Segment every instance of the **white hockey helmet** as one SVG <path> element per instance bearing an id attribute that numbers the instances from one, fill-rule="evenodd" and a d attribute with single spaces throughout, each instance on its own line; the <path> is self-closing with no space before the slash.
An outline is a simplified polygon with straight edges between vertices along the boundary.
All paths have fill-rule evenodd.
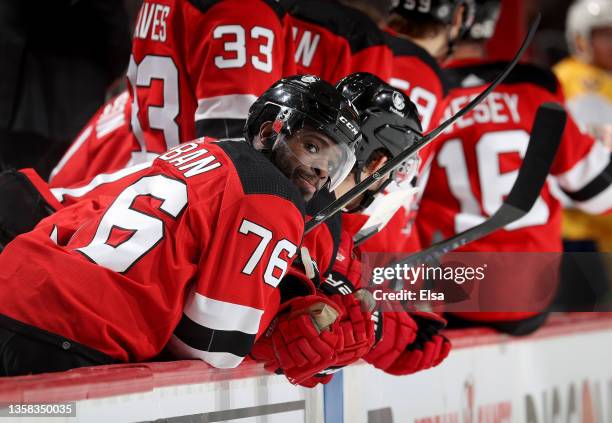
<path id="1" fill-rule="evenodd" d="M 580 53 L 577 48 L 576 41 L 576 36 L 580 36 L 586 40 L 590 40 L 591 32 L 594 28 L 612 26 L 612 0 L 576 0 L 570 7 L 568 11 L 566 25 L 566 35 L 570 51 L 574 54 Z"/>

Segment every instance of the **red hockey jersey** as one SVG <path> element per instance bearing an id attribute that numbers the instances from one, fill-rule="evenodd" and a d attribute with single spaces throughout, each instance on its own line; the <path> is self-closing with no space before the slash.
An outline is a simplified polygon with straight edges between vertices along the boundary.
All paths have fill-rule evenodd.
<path id="1" fill-rule="evenodd" d="M 298 74 L 314 74 L 333 84 L 350 73 L 363 71 L 372 73 L 386 81 L 390 78 L 391 64 L 391 53 L 385 43 L 384 35 L 373 20 L 360 11 L 337 2 L 321 0 L 287 0 L 284 4 L 289 14 L 294 43 L 295 59 Z"/>
<path id="2" fill-rule="evenodd" d="M 13 319 L 77 342 L 122 361 L 142 361 L 156 356 L 167 343 L 183 358 L 199 358 L 216 367 L 234 367 L 241 362 L 259 333 L 266 328 L 277 310 L 279 299 L 277 285 L 295 256 L 303 233 L 303 201 L 298 191 L 271 162 L 245 142 L 229 141 L 214 143 L 197 140 L 182 145 L 157 158 L 152 165 L 107 185 L 98 195 L 61 210 L 41 222 L 33 231 L 18 237 L 0 254 L 0 313 Z"/>
<path id="3" fill-rule="evenodd" d="M 55 175 L 53 186 L 66 186 L 81 182 L 68 176 L 75 175 L 107 173 L 128 165 L 146 162 L 156 155 L 198 136 L 209 136 L 217 138 L 241 138 L 250 105 L 273 83 L 284 76 L 295 74 L 291 37 L 283 10 L 274 0 L 162 0 L 156 1 L 144 0 L 135 25 L 132 50 L 127 75 L 132 105 L 125 110 L 130 116 L 130 128 L 133 133 L 125 142 L 107 137 L 100 139 L 83 131 L 62 161 L 61 175 Z M 97 152 L 92 168 L 98 173 L 86 169 L 93 163 L 81 160 L 88 152 Z M 123 131 L 117 133 L 121 138 Z"/>
<path id="4" fill-rule="evenodd" d="M 557 80 L 551 72 L 526 64 L 517 66 L 507 79 L 473 111 L 459 120 L 440 138 L 417 218 L 417 227 L 424 245 L 429 245 L 434 238 L 446 238 L 481 223 L 498 209 L 514 183 L 529 141 L 529 135 L 538 106 L 547 101 L 563 102 L 563 96 Z M 561 145 L 551 169 L 551 176 L 531 211 L 524 217 L 501 230 L 464 247 L 462 251 L 547 251 L 552 252 L 561 251 L 561 204 L 553 192 L 556 184 L 581 208 L 592 213 L 606 213 L 612 206 L 612 168 L 609 151 L 577 127 L 574 121 L 568 117 Z M 449 72 L 456 82 L 446 101 L 445 118 L 455 113 L 481 91 L 505 67 L 506 63 L 485 63 L 477 61 L 465 61 L 451 65 Z"/>
<path id="5" fill-rule="evenodd" d="M 136 23 L 131 59 L 127 74 L 133 98 L 132 127 L 144 153 L 160 153 L 194 137 L 197 133 L 219 138 L 240 135 L 250 106 L 261 93 L 284 75 L 293 72 L 290 56 L 290 40 L 284 24 L 285 14 L 274 0 L 233 0 L 199 1 L 177 0 L 147 1 L 142 6 Z"/>

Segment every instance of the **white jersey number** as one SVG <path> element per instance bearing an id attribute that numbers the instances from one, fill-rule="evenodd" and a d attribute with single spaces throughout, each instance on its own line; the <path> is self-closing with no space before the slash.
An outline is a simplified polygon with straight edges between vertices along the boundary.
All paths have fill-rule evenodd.
<path id="1" fill-rule="evenodd" d="M 268 263 L 264 272 L 264 281 L 273 287 L 277 286 L 286 272 L 288 267 L 287 261 L 281 258 L 281 253 L 286 252 L 289 259 L 293 257 L 297 250 L 297 246 L 284 238 L 276 243 Z M 240 233 L 246 235 L 252 233 L 261 238 L 260 242 L 242 270 L 245 275 L 251 275 L 261 260 L 264 253 L 272 238 L 272 232 L 269 230 L 244 218 L 239 229 Z M 276 269 L 280 270 L 280 276 L 273 275 Z"/>
<path id="2" fill-rule="evenodd" d="M 137 197 L 148 196 L 161 200 L 159 211 L 173 218 L 177 218 L 187 204 L 187 187 L 184 182 L 161 175 L 144 177 L 125 189 L 118 197 L 105 213 L 91 242 L 87 246 L 77 249 L 96 263 L 117 272 L 123 273 L 127 271 L 141 258 L 163 239 L 165 230 L 163 221 L 157 217 L 135 210 L 131 207 Z M 129 237 L 118 245 L 111 245 L 110 240 L 113 230 L 127 231 Z"/>
<path id="3" fill-rule="evenodd" d="M 162 132 L 166 144 L 164 151 L 179 145 L 179 129 L 176 119 L 180 112 L 178 70 L 171 57 L 147 55 L 138 65 L 131 55 L 127 74 L 132 90 L 132 125 L 133 131 L 141 146 L 143 152 L 147 151 L 141 123 L 138 116 L 139 110 L 138 94 L 139 88 L 150 88 L 153 80 L 160 80 L 163 84 L 163 104 L 159 106 L 149 105 L 146 110 L 149 127 Z"/>
<path id="4" fill-rule="evenodd" d="M 241 25 L 224 25 L 216 27 L 213 31 L 213 39 L 221 39 L 228 35 L 234 40 L 224 42 L 224 48 L 225 52 L 229 53 L 229 57 L 217 56 L 214 58 L 214 62 L 217 67 L 221 69 L 241 68 L 245 66 L 247 62 L 246 39 L 246 31 Z M 261 40 L 259 47 L 258 55 L 251 56 L 250 61 L 254 68 L 263 72 L 271 73 L 273 68 L 273 62 L 272 57 L 274 38 L 274 32 L 267 28 L 256 26 L 251 29 L 250 34 L 251 39 L 256 40 Z"/>
<path id="5" fill-rule="evenodd" d="M 494 214 L 501 206 L 505 198 L 509 193 L 518 175 L 518 170 L 509 172 L 500 172 L 499 155 L 509 153 L 518 153 L 522 159 L 526 152 L 529 141 L 529 134 L 523 130 L 511 130 L 494 132 L 484 134 L 476 144 L 476 155 L 478 179 L 482 196 L 482 204 L 480 204 L 474 195 L 472 189 L 462 141 L 458 139 L 453 139 L 446 142 L 441 149 L 437 157 L 438 164 L 445 169 L 450 191 L 460 205 L 460 211 L 455 217 L 455 233 L 461 232 L 481 223 L 487 218 L 481 214 L 481 209 L 488 216 Z M 550 213 L 548 206 L 543 199 L 539 196 L 530 212 L 522 218 L 506 226 L 505 230 L 514 230 L 531 226 L 545 224 L 548 220 Z"/>
<path id="6" fill-rule="evenodd" d="M 430 12 L 431 8 L 431 0 L 406 0 L 404 4 L 404 9 L 409 10 L 413 10 L 417 9 L 417 11 L 422 13 L 426 13 Z"/>

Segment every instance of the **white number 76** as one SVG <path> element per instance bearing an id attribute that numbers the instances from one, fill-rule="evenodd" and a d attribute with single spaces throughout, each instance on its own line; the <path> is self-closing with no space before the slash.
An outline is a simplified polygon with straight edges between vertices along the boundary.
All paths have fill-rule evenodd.
<path id="1" fill-rule="evenodd" d="M 293 257 L 297 250 L 297 246 L 285 239 L 282 239 L 277 242 L 274 248 L 269 261 L 264 272 L 264 281 L 275 288 L 281 281 L 287 270 L 288 264 L 286 260 L 279 257 L 285 251 L 289 259 Z M 251 275 L 256 267 L 259 263 L 268 245 L 272 239 L 272 232 L 269 230 L 244 218 L 238 231 L 242 234 L 246 235 L 253 233 L 261 238 L 260 242 L 242 270 L 245 275 Z M 274 271 L 277 267 L 281 272 L 279 277 L 274 276 Z"/>

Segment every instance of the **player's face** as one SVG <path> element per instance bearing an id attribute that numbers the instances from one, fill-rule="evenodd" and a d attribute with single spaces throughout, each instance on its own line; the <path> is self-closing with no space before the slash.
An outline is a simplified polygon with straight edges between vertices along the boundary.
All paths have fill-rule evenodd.
<path id="1" fill-rule="evenodd" d="M 608 71 L 612 71 L 612 27 L 604 27 L 600 28 L 597 28 L 592 31 L 591 38 L 591 45 L 593 56 L 593 65 Z"/>
<path id="2" fill-rule="evenodd" d="M 276 143 L 276 150 L 277 165 L 280 169 L 298 188 L 306 201 L 310 200 L 330 179 L 330 173 L 340 166 L 341 156 L 336 144 L 325 135 L 312 129 L 304 128 Z"/>

